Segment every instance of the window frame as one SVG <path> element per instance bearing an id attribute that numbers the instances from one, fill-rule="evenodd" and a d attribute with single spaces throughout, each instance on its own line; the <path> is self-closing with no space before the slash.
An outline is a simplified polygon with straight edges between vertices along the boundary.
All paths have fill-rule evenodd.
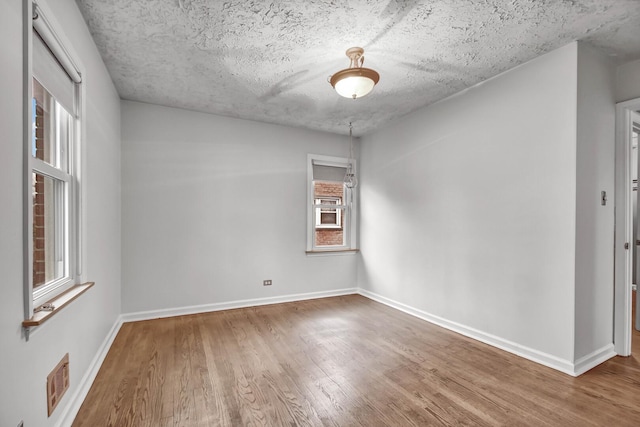
<path id="1" fill-rule="evenodd" d="M 85 82 L 82 77 L 83 69 L 69 41 L 65 36 L 46 3 L 26 1 L 24 5 L 23 46 L 23 96 L 25 101 L 23 108 L 24 139 L 23 166 L 23 227 L 24 249 L 23 261 L 24 283 L 24 316 L 26 320 L 30 319 L 41 305 L 61 295 L 83 281 L 84 235 L 82 226 L 85 222 L 82 204 L 85 188 L 81 185 L 83 167 L 85 160 L 82 144 L 84 140 L 85 94 Z M 72 82 L 74 111 L 68 112 L 71 118 L 68 130 L 68 145 L 66 151 L 56 148 L 57 155 L 62 154 L 67 159 L 57 167 L 33 156 L 34 129 L 33 122 L 35 115 L 33 83 L 33 57 L 34 53 L 33 40 L 35 30 L 45 43 L 64 72 L 68 74 Z M 65 257 L 62 275 L 34 289 L 33 267 L 34 263 L 33 226 L 33 182 L 35 173 L 51 178 L 58 182 L 54 204 L 57 216 L 56 221 L 62 221 L 64 230 L 58 225 L 55 230 L 56 251 L 62 251 Z M 60 116 L 56 113 L 51 122 L 60 121 Z"/>
<path id="2" fill-rule="evenodd" d="M 357 251 L 357 228 L 358 206 L 358 192 L 354 189 L 344 186 L 343 198 L 342 205 L 318 205 L 314 201 L 319 198 L 315 196 L 315 192 L 313 174 L 313 165 L 347 168 L 350 162 L 355 169 L 356 160 L 347 158 L 312 154 L 308 154 L 307 159 L 307 241 L 306 250 L 307 254 L 329 254 L 333 252 Z M 316 237 L 316 210 L 324 206 L 332 208 L 335 206 L 339 210 L 345 210 L 341 214 L 341 222 L 344 235 L 344 244 L 332 246 L 317 246 L 315 241 Z"/>

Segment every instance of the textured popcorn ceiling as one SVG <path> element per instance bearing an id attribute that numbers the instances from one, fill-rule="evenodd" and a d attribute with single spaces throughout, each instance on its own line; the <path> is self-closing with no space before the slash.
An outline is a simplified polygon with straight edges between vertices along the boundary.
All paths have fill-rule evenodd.
<path id="1" fill-rule="evenodd" d="M 603 51 L 618 63 L 640 59 L 640 0 L 435 0 L 427 1 L 321 0 L 271 1 L 249 0 L 77 0 L 121 97 L 127 99 L 267 122 L 347 134 L 349 121 L 353 121 L 356 135 L 365 134 L 409 112 L 453 94 L 524 62 L 576 40 L 585 40 Z M 365 66 L 377 70 L 382 78 L 371 94 L 356 101 L 339 97 L 326 81 L 331 74 L 349 65 L 344 51 L 353 45 L 365 48 Z"/>

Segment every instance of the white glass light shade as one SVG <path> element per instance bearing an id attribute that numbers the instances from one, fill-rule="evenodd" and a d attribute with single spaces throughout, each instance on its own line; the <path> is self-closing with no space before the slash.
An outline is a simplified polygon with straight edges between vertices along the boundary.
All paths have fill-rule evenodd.
<path id="1" fill-rule="evenodd" d="M 356 99 L 364 96 L 370 93 L 379 79 L 379 75 L 376 71 L 366 68 L 350 68 L 339 71 L 332 76 L 330 82 L 338 94 L 344 97 Z"/>

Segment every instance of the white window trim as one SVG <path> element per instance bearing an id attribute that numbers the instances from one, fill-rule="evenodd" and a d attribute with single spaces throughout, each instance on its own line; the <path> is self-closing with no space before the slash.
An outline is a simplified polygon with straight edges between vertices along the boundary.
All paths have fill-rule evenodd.
<path id="1" fill-rule="evenodd" d="M 83 231 L 86 213 L 82 206 L 86 196 L 86 189 L 81 185 L 86 155 L 81 147 L 85 137 L 84 117 L 85 113 L 86 79 L 82 78 L 84 69 L 70 42 L 61 30 L 62 26 L 56 20 L 52 11 L 44 0 L 23 2 L 23 97 L 27 101 L 23 113 L 23 164 L 24 168 L 23 183 L 23 225 L 24 252 L 23 256 L 24 294 L 24 319 L 30 319 L 34 314 L 34 309 L 44 302 L 56 297 L 85 280 L 83 269 L 83 262 L 85 258 L 85 235 Z M 71 183 L 56 170 L 38 159 L 32 157 L 32 127 L 33 107 L 30 101 L 33 97 L 32 87 L 33 69 L 33 31 L 35 27 L 72 79 L 77 82 L 82 79 L 82 84 L 77 85 L 75 95 L 76 111 L 72 113 L 76 118 L 69 149 L 71 162 L 68 166 L 72 178 Z M 65 276 L 57 281 L 47 290 L 33 290 L 33 231 L 32 174 L 34 170 L 57 179 L 63 178 L 67 185 L 66 197 L 70 199 L 68 212 L 69 218 L 68 224 L 69 252 L 69 270 Z M 34 22 L 33 17 L 37 14 L 38 18 Z"/>
<path id="2" fill-rule="evenodd" d="M 358 200 L 358 192 L 351 189 L 345 189 L 342 207 L 346 210 L 343 216 L 347 216 L 349 222 L 347 234 L 345 236 L 345 245 L 315 247 L 315 209 L 314 202 L 316 198 L 314 193 L 313 176 L 313 164 L 320 165 L 338 167 L 347 167 L 350 159 L 346 158 L 311 154 L 307 154 L 307 242 L 306 251 L 308 254 L 317 253 L 329 253 L 333 251 L 341 252 L 348 251 L 357 251 L 357 234 Z M 355 159 L 352 159 L 353 165 L 355 169 Z M 336 207 L 335 204 L 330 207 Z"/>

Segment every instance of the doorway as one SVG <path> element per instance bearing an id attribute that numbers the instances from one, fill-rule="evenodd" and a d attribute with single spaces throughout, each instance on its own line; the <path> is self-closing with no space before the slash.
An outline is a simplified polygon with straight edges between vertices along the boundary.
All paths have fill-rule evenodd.
<path id="1" fill-rule="evenodd" d="M 631 115 L 632 122 L 631 137 L 632 185 L 633 234 L 634 244 L 632 245 L 633 251 L 632 255 L 633 259 L 632 266 L 633 270 L 632 275 L 632 312 L 635 304 L 635 319 L 632 323 L 636 330 L 640 331 L 640 319 L 637 315 L 640 304 L 640 299 L 637 298 L 638 280 L 640 277 L 640 227 L 638 222 L 640 209 L 639 203 L 640 199 L 638 191 L 638 178 L 640 175 L 640 164 L 638 143 L 640 131 L 640 114 L 634 111 Z"/>
<path id="2" fill-rule="evenodd" d="M 616 104 L 616 174 L 615 193 L 616 199 L 614 260 L 615 258 L 614 321 L 614 346 L 617 354 L 623 356 L 631 355 L 632 332 L 635 326 L 640 330 L 640 319 L 636 325 L 632 325 L 632 303 L 640 304 L 640 300 L 633 297 L 633 283 L 640 280 L 640 234 L 638 201 L 640 197 L 637 189 L 640 164 L 638 157 L 640 150 L 637 146 L 640 129 L 640 98 Z"/>

